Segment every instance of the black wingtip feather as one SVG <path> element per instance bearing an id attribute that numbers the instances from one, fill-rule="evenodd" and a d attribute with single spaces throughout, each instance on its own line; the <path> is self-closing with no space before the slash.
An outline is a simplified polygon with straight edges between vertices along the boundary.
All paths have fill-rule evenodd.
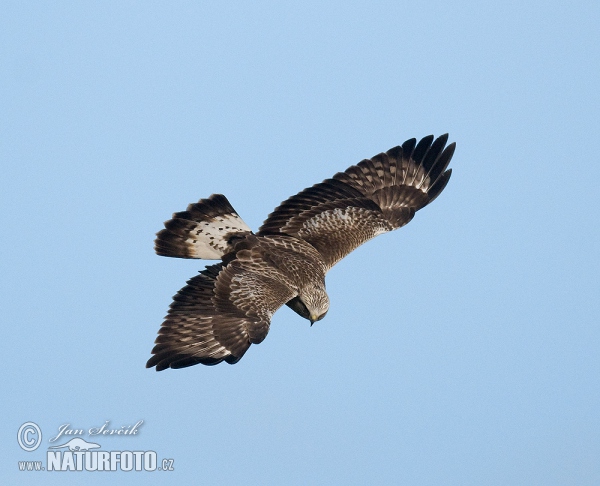
<path id="1" fill-rule="evenodd" d="M 230 364 L 235 364 L 241 359 L 232 355 L 224 358 L 215 358 L 205 357 L 201 358 L 197 357 L 167 353 L 160 353 L 151 357 L 146 364 L 146 368 L 156 367 L 156 371 L 162 371 L 169 368 L 174 369 L 179 369 L 193 366 L 198 364 L 202 364 L 208 366 L 213 366 L 225 361 Z"/>
<path id="2" fill-rule="evenodd" d="M 403 153 L 403 149 L 402 146 L 397 146 L 388 150 L 386 153 L 390 158 L 398 160 L 402 158 Z"/>
<path id="3" fill-rule="evenodd" d="M 440 176 L 447 168 L 452 158 L 455 151 L 456 145 L 455 141 L 447 146 L 437 159 L 434 165 L 431 169 L 429 173 L 430 180 L 435 184 Z"/>
<path id="4" fill-rule="evenodd" d="M 422 165 L 426 173 L 429 173 L 432 168 L 436 163 L 443 149 L 447 142 L 448 138 L 448 134 L 444 134 L 436 139 L 430 147 L 425 156 Z"/>
<path id="5" fill-rule="evenodd" d="M 441 175 L 441 176 L 434 185 L 430 188 L 428 192 L 429 200 L 427 204 L 429 204 L 436 199 L 446 186 L 450 178 L 452 173 L 452 169 L 449 169 Z"/>
<path id="6" fill-rule="evenodd" d="M 411 157 L 415 148 L 416 144 L 417 143 L 416 138 L 411 138 L 403 143 L 402 145 L 403 157 L 407 157 L 407 158 Z"/>
<path id="7" fill-rule="evenodd" d="M 432 142 L 434 139 L 434 135 L 429 135 L 422 138 L 417 145 L 412 154 L 412 158 L 419 166 L 430 147 Z"/>

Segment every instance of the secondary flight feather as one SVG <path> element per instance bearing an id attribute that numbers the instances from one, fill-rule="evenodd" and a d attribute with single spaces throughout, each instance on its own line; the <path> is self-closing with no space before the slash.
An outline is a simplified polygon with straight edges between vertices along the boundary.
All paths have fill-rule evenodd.
<path id="1" fill-rule="evenodd" d="M 332 266 L 357 247 L 376 236 L 399 228 L 411 221 L 417 211 L 430 203 L 443 191 L 451 176 L 451 169 L 447 169 L 455 149 L 454 142 L 446 146 L 448 134 L 439 137 L 427 136 L 417 142 L 415 138 L 352 167 L 287 199 L 271 213 L 255 234 L 240 217 L 224 195 L 216 194 L 189 205 L 186 211 L 176 213 L 157 234 L 154 247 L 158 255 L 181 258 L 218 259 L 219 263 L 209 266 L 191 279 L 175 296 L 159 332 L 147 366 L 158 370 L 188 367 L 196 364 L 213 365 L 224 361 L 232 365 L 240 360 L 251 345 L 261 343 L 268 333 L 272 314 L 285 304 L 312 323 L 324 317 L 329 308 L 329 299 L 325 290 L 325 275 Z"/>

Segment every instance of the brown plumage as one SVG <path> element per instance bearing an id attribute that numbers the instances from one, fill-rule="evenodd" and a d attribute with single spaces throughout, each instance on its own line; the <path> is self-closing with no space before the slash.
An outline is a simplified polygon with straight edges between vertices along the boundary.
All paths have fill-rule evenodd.
<path id="1" fill-rule="evenodd" d="M 254 235 L 223 195 L 214 195 L 189 206 L 187 211 L 175 213 L 158 234 L 154 245 L 159 255 L 183 258 L 222 259 L 220 263 L 209 266 L 178 292 L 161 327 L 147 367 L 156 367 L 157 371 L 167 368 L 180 368 L 198 364 L 212 365 L 224 361 L 233 364 L 240 360 L 251 344 L 259 344 L 267 336 L 272 314 L 285 304 L 312 323 L 323 318 L 329 307 L 324 280 L 326 272 L 348 253 L 375 236 L 402 227 L 414 217 L 415 212 L 427 205 L 441 193 L 450 178 L 451 170 L 446 170 L 455 149 L 454 143 L 445 147 L 448 137 L 444 135 L 434 140 L 433 136 L 425 137 L 417 144 L 415 139 L 353 166 L 329 179 L 304 190 L 285 201 L 270 214 Z"/>

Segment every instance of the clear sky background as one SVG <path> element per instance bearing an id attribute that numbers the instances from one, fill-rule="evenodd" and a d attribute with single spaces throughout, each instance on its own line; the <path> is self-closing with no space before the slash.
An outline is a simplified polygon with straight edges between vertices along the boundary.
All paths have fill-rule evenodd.
<path id="1" fill-rule="evenodd" d="M 0 478 L 3 484 L 284 484 L 552 485 L 600 483 L 600 199 L 598 195 L 600 126 L 600 2 L 497 1 L 493 2 L 3 2 L 0 11 L 1 302 L 3 372 L 1 409 Z M 153 237 L 172 213 L 211 193 L 223 193 L 254 230 L 282 199 L 412 137 L 446 133 L 457 143 L 452 178 L 444 193 L 403 229 L 379 237 L 355 251 L 332 270 L 326 279 L 332 310 L 313 327 L 286 307 L 275 314 L 268 338 L 236 364 L 155 372 L 144 367 L 171 297 L 206 263 L 154 255 Z M 98 439 L 104 450 L 152 450 L 175 461 L 173 473 L 18 472 L 18 460 L 41 460 L 61 424 L 86 429 L 108 421 L 115 428 L 145 420 L 138 436 Z M 43 429 L 43 446 L 28 454 L 17 445 L 17 429 L 30 420 Z"/>

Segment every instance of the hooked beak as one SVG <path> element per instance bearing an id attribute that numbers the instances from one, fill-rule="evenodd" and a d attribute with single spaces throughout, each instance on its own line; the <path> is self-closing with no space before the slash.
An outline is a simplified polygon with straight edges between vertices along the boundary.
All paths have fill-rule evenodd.
<path id="1" fill-rule="evenodd" d="M 318 316 L 312 315 L 311 314 L 310 319 L 309 317 L 311 328 L 312 326 L 318 319 L 319 321 Z"/>

